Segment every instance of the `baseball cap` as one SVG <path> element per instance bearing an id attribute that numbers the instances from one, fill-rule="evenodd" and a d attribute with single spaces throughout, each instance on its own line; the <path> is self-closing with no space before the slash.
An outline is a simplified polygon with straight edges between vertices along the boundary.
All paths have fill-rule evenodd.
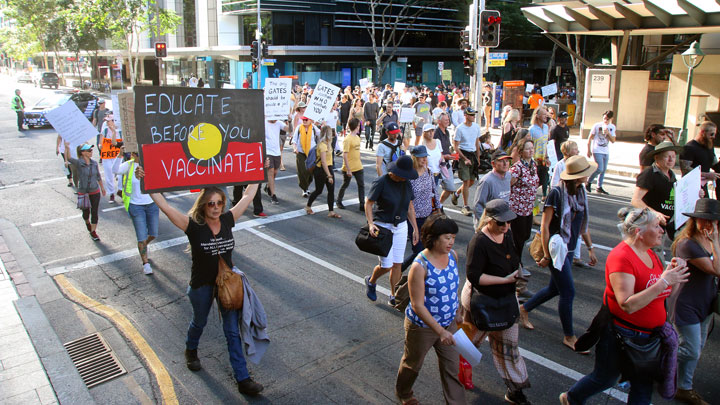
<path id="1" fill-rule="evenodd" d="M 493 161 L 503 159 L 509 159 L 512 157 L 503 150 L 501 149 L 497 149 L 492 155 L 492 159 Z"/>
<path id="2" fill-rule="evenodd" d="M 436 129 L 435 128 L 433 125 L 428 123 L 424 125 L 422 131 L 424 132 L 432 130 Z"/>
<path id="3" fill-rule="evenodd" d="M 568 118 L 569 116 L 569 114 L 567 112 L 563 111 L 558 114 L 558 118 Z"/>
<path id="4" fill-rule="evenodd" d="M 84 151 L 89 150 L 93 148 L 93 145 L 89 144 L 85 143 L 87 144 L 83 144 L 80 148 L 81 151 Z"/>
<path id="5" fill-rule="evenodd" d="M 385 128 L 387 133 L 394 134 L 396 134 L 400 132 L 400 128 L 398 127 L 397 123 L 393 122 L 391 122 L 387 124 Z"/>
<path id="6" fill-rule="evenodd" d="M 467 107 L 465 111 L 465 114 L 468 115 L 475 115 L 477 111 L 471 107 Z"/>

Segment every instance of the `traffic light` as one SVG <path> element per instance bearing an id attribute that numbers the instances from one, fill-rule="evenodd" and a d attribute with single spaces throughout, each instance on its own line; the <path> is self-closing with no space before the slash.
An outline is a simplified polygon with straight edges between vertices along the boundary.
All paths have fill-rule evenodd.
<path id="1" fill-rule="evenodd" d="M 155 54 L 156 58 L 162 58 L 167 57 L 167 50 L 166 43 L 164 42 L 156 42 L 155 45 Z"/>
<path id="2" fill-rule="evenodd" d="M 258 58 L 258 41 L 253 41 L 251 45 L 251 47 L 250 54 L 252 59 L 254 60 Z"/>
<path id="3" fill-rule="evenodd" d="M 461 49 L 465 50 L 469 50 L 471 49 L 470 38 L 470 30 L 471 29 L 467 28 L 461 32 L 460 41 L 460 45 Z"/>
<path id="4" fill-rule="evenodd" d="M 464 71 L 466 75 L 470 76 L 474 76 L 475 72 L 475 63 L 474 59 L 471 54 L 470 51 L 465 51 L 463 57 L 463 61 Z"/>
<path id="5" fill-rule="evenodd" d="M 268 59 L 269 57 L 269 53 L 268 46 L 266 41 L 262 41 L 261 54 L 262 52 L 262 59 Z"/>
<path id="6" fill-rule="evenodd" d="M 496 10 L 483 10 L 480 15 L 480 29 L 479 46 L 484 47 L 489 47 L 493 48 L 499 46 L 499 42 L 500 36 L 499 37 L 501 19 L 500 12 Z"/>
<path id="7" fill-rule="evenodd" d="M 252 62 L 252 72 L 257 72 L 258 70 L 258 63 L 257 59 L 253 59 Z"/>

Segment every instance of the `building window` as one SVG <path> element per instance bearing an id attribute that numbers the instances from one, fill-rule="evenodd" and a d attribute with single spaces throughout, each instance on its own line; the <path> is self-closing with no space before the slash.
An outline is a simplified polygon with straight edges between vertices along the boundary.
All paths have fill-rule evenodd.
<path id="1" fill-rule="evenodd" d="M 256 13 L 252 15 L 246 15 L 242 18 L 244 42 L 244 45 L 249 45 L 256 39 L 257 19 Z M 269 44 L 274 44 L 273 39 L 273 34 L 271 14 L 269 13 L 261 12 L 261 19 L 263 30 L 263 39 Z"/>
<path id="2" fill-rule="evenodd" d="M 184 35 L 183 39 L 185 47 L 193 47 L 197 46 L 196 22 L 195 5 L 195 0 L 183 0 L 183 25 Z"/>

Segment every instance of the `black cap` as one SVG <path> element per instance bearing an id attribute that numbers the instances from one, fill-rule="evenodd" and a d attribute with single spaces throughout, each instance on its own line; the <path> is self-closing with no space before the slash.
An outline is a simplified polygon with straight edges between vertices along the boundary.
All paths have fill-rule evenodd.
<path id="1" fill-rule="evenodd" d="M 569 116 L 569 114 L 567 112 L 563 111 L 558 114 L 558 118 L 568 118 Z"/>
<path id="2" fill-rule="evenodd" d="M 501 222 L 505 222 L 510 221 L 516 218 L 517 216 L 510 208 L 508 204 L 505 200 L 501 199 L 495 199 L 488 202 L 485 207 L 485 214 L 489 217 L 497 221 Z"/>

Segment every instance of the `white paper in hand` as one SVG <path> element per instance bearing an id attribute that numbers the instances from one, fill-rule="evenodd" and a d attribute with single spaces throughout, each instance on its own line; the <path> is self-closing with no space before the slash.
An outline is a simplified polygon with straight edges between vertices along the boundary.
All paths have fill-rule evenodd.
<path id="1" fill-rule="evenodd" d="M 469 339 L 465 333 L 463 329 L 458 329 L 456 333 L 453 335 L 456 343 L 455 347 L 459 354 L 463 356 L 473 367 L 477 365 L 480 361 L 482 357 L 482 354 Z"/>

